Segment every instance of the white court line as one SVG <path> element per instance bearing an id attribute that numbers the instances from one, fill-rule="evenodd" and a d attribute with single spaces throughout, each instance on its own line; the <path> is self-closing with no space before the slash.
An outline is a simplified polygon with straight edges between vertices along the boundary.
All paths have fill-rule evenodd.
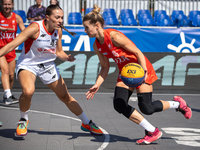
<path id="1" fill-rule="evenodd" d="M 103 143 L 97 150 L 102 150 L 106 148 L 109 143 L 110 139 L 110 137 L 109 133 L 105 130 L 103 128 L 99 127 L 102 131 L 105 136 L 105 139 Z M 33 110 L 28 110 L 31 112 L 39 113 L 51 115 L 57 116 L 65 118 L 72 119 L 78 121 L 82 121 L 79 119 L 63 115 L 52 113 L 39 111 Z M 13 108 L 0 106 L 0 108 L 8 109 L 19 110 L 19 108 Z"/>
<path id="2" fill-rule="evenodd" d="M 173 94 L 165 93 L 167 94 L 163 93 L 158 93 L 160 94 L 156 93 L 158 94 L 154 93 L 151 95 L 155 96 L 153 95 L 179 95 L 194 96 L 200 96 L 200 94 L 187 94 L 181 93 L 182 94 L 179 93 Z M 105 94 L 109 95 L 109 94 L 114 96 L 114 91 L 113 93 L 103 92 L 98 92 L 94 94 L 96 95 L 101 94 L 105 95 Z M 34 94 L 56 94 L 53 92 L 34 92 Z M 84 94 L 85 96 L 86 92 L 71 92 L 69 91 L 70 94 Z M 23 92 L 12 92 L 12 93 L 16 94 L 20 94 Z M 133 93 L 132 96 L 136 95 L 138 93 Z M 0 94 L 4 94 L 4 92 L 0 92 Z"/>

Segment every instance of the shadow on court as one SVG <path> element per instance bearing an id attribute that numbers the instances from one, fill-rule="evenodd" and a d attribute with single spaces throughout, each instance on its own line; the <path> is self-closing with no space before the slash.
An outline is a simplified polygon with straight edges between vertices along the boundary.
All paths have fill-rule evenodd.
<path id="1" fill-rule="evenodd" d="M 199 95 L 183 95 L 183 98 L 186 99 L 193 112 L 193 117 L 189 120 L 185 119 L 181 113 L 174 110 L 169 110 L 144 117 L 163 132 L 163 136 L 159 140 L 154 142 L 147 146 L 135 145 L 137 140 L 144 137 L 144 129 L 116 112 L 113 108 L 113 93 L 99 93 L 95 95 L 94 99 L 89 101 L 85 99 L 85 93 L 78 93 L 74 92 L 70 93 L 78 102 L 88 117 L 94 121 L 99 126 L 107 132 L 102 136 L 91 135 L 89 132 L 83 132 L 80 128 L 81 123 L 73 113 L 58 99 L 54 93 L 50 92 L 36 92 L 33 96 L 29 117 L 30 123 L 28 130 L 28 134 L 24 137 L 16 137 L 15 134 L 17 126 L 15 124 L 19 119 L 20 115 L 19 108 L 19 104 L 5 105 L 1 99 L 0 102 L 0 121 L 4 124 L 0 129 L 0 150 L 8 150 L 12 149 L 19 150 L 53 150 L 57 149 L 64 150 L 137 150 L 167 150 L 171 149 L 182 150 L 195 150 L 200 148 L 200 134 L 199 123 L 200 125 L 199 114 L 200 110 L 199 108 L 200 104 Z M 173 95 L 162 94 L 154 95 L 154 99 L 159 99 L 168 100 L 172 99 Z M 138 110 L 138 101 L 130 101 L 129 104 L 133 106 Z M 134 96 L 132 100 L 137 100 Z M 173 132 L 174 129 L 179 129 L 177 132 L 177 130 Z"/>
<path id="2" fill-rule="evenodd" d="M 91 137 L 92 135 L 93 139 L 90 141 L 95 142 L 104 142 L 105 136 L 95 136 L 88 133 L 81 133 L 63 132 L 56 132 L 38 131 L 29 129 L 28 132 L 28 134 L 34 133 L 38 134 L 38 138 L 41 135 L 45 135 L 52 136 L 56 135 L 71 136 L 70 138 L 67 138 L 67 140 L 72 140 L 76 139 L 80 137 Z M 4 138 L 8 138 L 12 139 L 16 141 L 18 141 L 22 140 L 22 141 L 26 139 L 26 136 L 16 136 L 15 133 L 16 130 L 14 129 L 4 129 L 0 130 L 0 136 Z M 130 138 L 117 135 L 110 134 L 110 143 L 121 142 L 126 142 L 135 143 L 137 139 L 130 139 Z M 150 144 L 152 145 L 156 145 L 159 143 L 154 142 Z M 165 137 L 160 138 L 163 139 L 170 139 L 172 138 Z"/>

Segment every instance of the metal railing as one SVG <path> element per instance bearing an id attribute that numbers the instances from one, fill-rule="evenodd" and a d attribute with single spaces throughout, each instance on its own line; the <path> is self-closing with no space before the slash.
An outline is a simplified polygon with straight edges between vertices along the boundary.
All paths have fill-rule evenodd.
<path id="1" fill-rule="evenodd" d="M 123 9 L 132 9 L 133 11 L 134 16 L 136 16 L 139 10 L 142 9 L 148 9 L 152 12 L 150 13 L 153 14 L 154 10 L 166 10 L 167 14 L 170 16 L 173 10 L 183 10 L 184 14 L 188 16 L 190 11 L 193 10 L 200 10 L 200 0 L 59 0 L 60 5 L 64 12 L 64 24 L 67 24 L 68 20 L 68 14 L 71 12 L 81 12 L 83 16 L 84 15 L 86 8 L 92 8 L 94 4 L 98 4 L 99 7 L 101 7 L 102 13 L 105 8 L 114 8 L 116 12 L 117 18 L 120 14 L 120 10 Z M 27 13 L 28 9 L 30 6 L 35 4 L 35 0 L 14 0 L 14 9 L 19 10 L 23 10 Z M 43 0 L 42 2 L 43 6 L 47 7 L 49 4 L 49 0 Z"/>

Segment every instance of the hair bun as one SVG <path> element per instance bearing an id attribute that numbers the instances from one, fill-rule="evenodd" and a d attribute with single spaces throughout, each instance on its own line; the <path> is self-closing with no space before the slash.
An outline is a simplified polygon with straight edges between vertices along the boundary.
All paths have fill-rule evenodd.
<path id="1" fill-rule="evenodd" d="M 97 4 L 94 4 L 92 12 L 97 13 L 95 14 L 99 14 L 99 13 L 101 10 L 100 6 L 99 8 Z"/>

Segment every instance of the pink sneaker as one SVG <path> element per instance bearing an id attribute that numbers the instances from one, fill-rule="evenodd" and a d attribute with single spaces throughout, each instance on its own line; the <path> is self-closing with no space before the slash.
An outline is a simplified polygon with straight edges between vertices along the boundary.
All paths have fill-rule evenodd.
<path id="1" fill-rule="evenodd" d="M 174 96 L 173 100 L 179 102 L 180 104 L 178 108 L 177 107 L 176 111 L 180 111 L 185 117 L 186 119 L 190 119 L 192 117 L 192 113 L 191 109 L 186 103 L 184 99 L 180 96 Z"/>
<path id="2" fill-rule="evenodd" d="M 157 140 L 162 136 L 162 132 L 158 130 L 160 129 L 156 128 L 154 132 L 149 132 L 145 130 L 145 134 L 146 134 L 144 138 L 136 141 L 136 144 L 141 145 L 146 145 L 152 143 L 152 142 Z"/>

